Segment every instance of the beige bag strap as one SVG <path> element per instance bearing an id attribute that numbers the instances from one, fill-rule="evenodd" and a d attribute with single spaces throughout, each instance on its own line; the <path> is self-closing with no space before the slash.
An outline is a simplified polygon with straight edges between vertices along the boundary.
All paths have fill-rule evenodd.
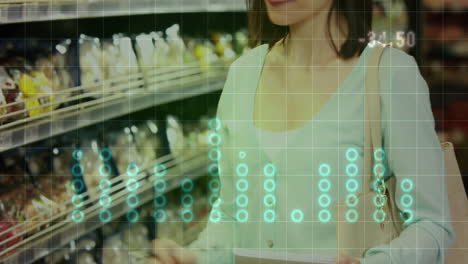
<path id="1" fill-rule="evenodd" d="M 381 57 L 387 45 L 376 44 L 369 58 L 366 72 L 365 93 L 365 113 L 364 148 L 364 176 L 363 183 L 364 191 L 368 191 L 372 189 L 373 175 L 374 151 L 382 148 L 381 114 L 380 93 L 380 88 L 379 68 Z"/>

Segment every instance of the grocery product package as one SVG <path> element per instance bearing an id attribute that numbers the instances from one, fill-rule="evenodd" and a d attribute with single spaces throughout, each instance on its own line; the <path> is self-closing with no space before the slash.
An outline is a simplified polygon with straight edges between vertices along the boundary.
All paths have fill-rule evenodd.
<path id="1" fill-rule="evenodd" d="M 79 40 L 79 54 L 80 76 L 80 81 L 82 86 L 84 86 L 86 91 L 98 92 L 102 92 L 106 87 L 99 86 L 96 88 L 91 88 L 95 85 L 102 84 L 104 78 L 102 54 L 101 45 L 99 38 L 87 36 L 81 33 Z M 97 97 L 98 93 L 94 96 Z"/>

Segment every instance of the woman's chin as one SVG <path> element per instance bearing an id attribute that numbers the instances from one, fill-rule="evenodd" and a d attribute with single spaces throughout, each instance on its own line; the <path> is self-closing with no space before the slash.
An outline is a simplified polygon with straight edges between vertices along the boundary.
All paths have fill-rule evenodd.
<path id="1" fill-rule="evenodd" d="M 288 16 L 285 14 L 275 14 L 269 13 L 269 18 L 271 22 L 275 25 L 280 26 L 288 26 L 293 24 L 297 21 L 293 21 L 290 16 Z"/>

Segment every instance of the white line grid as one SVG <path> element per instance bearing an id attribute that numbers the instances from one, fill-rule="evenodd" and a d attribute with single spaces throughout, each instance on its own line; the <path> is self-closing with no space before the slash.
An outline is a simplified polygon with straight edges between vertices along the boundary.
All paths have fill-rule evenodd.
<path id="1" fill-rule="evenodd" d="M 323 120 L 316 122 L 319 124 L 336 123 L 338 120 L 338 128 L 347 123 L 348 122 L 352 123 L 355 122 L 363 122 L 363 119 L 358 119 L 342 120 L 340 115 L 341 111 L 339 109 L 342 105 L 340 101 L 342 96 L 337 96 L 338 102 L 338 119 L 333 119 Z M 428 119 L 423 119 L 419 117 L 419 111 L 416 112 L 416 117 L 414 120 L 400 119 L 393 119 L 392 115 L 393 111 L 390 111 L 390 122 L 411 123 L 421 124 L 425 124 L 434 121 L 426 116 L 424 117 Z M 392 102 L 394 97 L 389 95 L 420 95 L 420 92 L 410 92 L 406 93 L 404 92 L 400 93 L 396 92 L 383 92 L 380 94 L 390 96 L 390 107 L 398 107 L 398 103 Z M 329 95 L 329 93 L 325 93 L 315 92 L 311 93 L 291 92 L 289 88 L 284 95 L 284 105 L 287 106 L 289 102 L 287 101 L 288 95 L 310 95 L 314 96 L 319 95 Z M 339 80 L 340 79 L 343 69 L 346 73 L 348 68 L 352 69 L 356 66 L 341 65 L 341 61 L 338 61 L 338 65 L 334 66 L 321 66 L 327 68 L 337 68 L 337 74 Z M 432 147 L 428 146 L 420 147 L 392 147 L 392 150 L 428 150 L 426 151 L 434 150 L 438 150 L 438 147 Z M 307 147 L 302 147 L 289 146 L 287 136 L 282 138 L 282 140 L 285 140 L 287 150 L 307 150 Z M 330 146 L 332 147 L 317 147 L 313 150 L 329 150 L 334 151 L 343 149 L 343 147 Z M 382 66 L 383 70 L 391 69 L 395 67 L 402 68 L 406 68 L 410 69 L 414 66 L 402 65 L 394 65 L 390 66 Z M 274 122 L 286 122 L 286 120 L 276 119 L 268 120 L 270 119 L 263 119 L 260 114 L 259 118 L 263 121 Z M 439 93 L 444 97 L 449 94 L 452 95 L 456 94 L 460 94 L 464 95 L 467 93 L 459 92 L 455 93 L 455 92 L 443 92 Z M 73 137 L 76 141 L 77 144 L 80 140 L 81 136 L 79 131 L 76 131 Z M 299 249 L 310 250 L 313 255 L 316 251 L 317 247 L 313 246 L 314 247 L 298 248 Z M 424 161 L 420 161 L 420 157 L 417 155 L 415 156 L 416 162 L 417 169 Z M 244 106 L 233 105 L 235 112 L 244 110 Z M 289 195 L 286 195 L 286 207 L 288 207 L 288 212 L 295 208 L 293 204 L 290 209 L 288 202 Z M 248 95 L 255 96 L 257 93 L 241 93 L 235 92 L 231 94 L 240 95 Z M 240 120 L 221 120 L 224 121 L 232 121 L 233 125 L 237 126 L 238 123 L 244 122 Z M 427 247 L 424 247 L 419 244 L 420 241 L 416 241 L 416 249 L 427 249 Z M 130 127 L 136 120 L 131 119 L 129 114 L 127 121 Z M 435 178 L 441 176 L 438 174 L 425 174 L 424 177 L 433 177 Z M 310 174 L 305 173 L 301 175 L 294 175 L 294 177 L 303 177 L 305 178 L 310 177 Z M 299 71 L 303 66 L 288 65 L 287 68 L 298 68 Z M 320 221 L 314 220 L 304 220 L 303 223 L 316 223 Z M 420 185 L 422 180 L 420 177 L 416 177 L 416 186 Z M 275 248 L 279 250 L 289 250 L 287 239 L 286 244 L 284 248 Z M 414 81 L 417 85 L 421 80 L 418 76 L 414 76 Z M 343 131 L 340 129 L 338 129 L 338 140 L 340 141 Z M 419 125 L 416 125 L 415 138 L 420 133 L 419 129 Z M 263 233 L 261 228 L 258 234 L 260 241 L 262 241 Z M 416 105 L 419 105 L 421 96 L 415 96 L 416 100 Z M 337 167 L 341 169 L 341 159 L 337 156 L 338 163 Z M 290 223 L 290 220 L 278 220 L 279 223 Z M 341 91 L 339 95 L 356 94 Z M 184 6 L 183 4 L 179 6 L 179 11 L 184 12 Z M 311 120 L 305 119 L 297 119 L 293 121 L 300 121 L 305 122 Z M 425 41 L 430 41 L 435 39 L 423 38 L 419 38 Z M 399 129 L 396 127 L 390 126 L 390 131 Z M 315 130 L 311 129 L 311 137 L 314 137 Z M 309 186 L 309 190 L 314 190 L 316 186 Z M 237 234 L 236 229 L 233 229 L 231 233 L 233 234 Z M 443 213 L 446 214 L 447 212 L 445 207 L 443 207 Z M 311 46 L 311 51 L 317 50 L 315 47 Z M 418 207 L 418 202 L 421 202 L 416 198 L 416 207 Z M 128 20 L 129 27 L 131 27 L 131 19 Z M 266 151 L 269 149 L 274 149 L 274 147 L 266 147 Z M 286 189 L 288 189 L 288 181 L 285 182 Z M 104 132 L 101 132 L 101 136 L 104 137 L 106 136 Z M 128 152 L 128 159 L 131 160 L 130 152 Z M 286 162 L 285 168 L 288 172 L 288 165 Z M 314 234 L 314 230 L 310 230 L 312 237 Z M 390 79 L 390 86 L 392 86 L 393 79 Z M 416 233 L 423 232 L 419 228 Z M 157 116 L 156 109 L 154 111 L 154 116 Z M 31 147 L 21 147 L 27 150 Z M 288 233 L 287 226 L 286 227 L 286 238 Z M 444 244 L 441 248 L 445 248 L 448 246 Z M 429 248 L 436 250 L 439 248 L 433 247 Z M 467 120 L 456 120 L 458 121 L 467 122 Z M 288 73 L 286 73 L 286 80 L 288 80 Z M 182 111 L 185 105 L 181 105 L 181 109 Z M 51 143 L 49 143 L 49 148 L 53 147 Z M 390 56 L 391 65 L 393 57 Z M 276 93 L 263 93 L 267 95 Z M 417 11 L 420 12 L 432 12 L 430 11 Z M 233 81 L 235 86 L 237 79 Z M 130 98 L 131 94 L 130 90 L 128 95 Z M 297 39 L 300 40 L 311 40 L 309 39 Z M 366 93 L 358 93 L 357 94 L 363 95 Z M 288 159 L 286 150 L 286 161 Z M 157 13 L 155 6 L 154 13 Z M 232 150 L 238 149 L 235 146 Z M 210 82 L 206 78 L 206 83 Z M 103 33 L 104 32 L 105 28 L 102 28 Z M 264 249 L 262 246 L 258 249 Z M 457 12 L 455 11 L 446 11 L 449 12 Z M 450 67 L 458 67 L 456 66 L 447 66 Z M 288 111 L 288 107 L 286 107 L 286 111 Z M 181 164 L 182 168 L 185 164 Z M 194 220 L 194 222 L 198 222 L 198 220 Z M 76 0 L 77 4 L 80 1 Z M 171 66 L 174 67 L 181 67 L 179 66 Z M 245 67 L 243 66 L 235 66 L 238 67 Z M 423 67 L 430 67 L 428 66 L 420 66 Z M 130 99 L 127 103 L 130 104 Z M 340 183 L 340 188 L 343 184 Z M 54 1 L 48 0 L 52 3 Z M 52 39 L 47 39 L 50 40 L 52 43 Z M 289 117 L 288 113 L 285 114 Z M 130 10 L 128 14 L 131 14 Z M 313 40 L 319 40 L 318 38 Z M 313 67 L 317 67 L 314 64 Z M 313 106 L 311 103 L 311 109 Z M 213 236 L 217 236 L 214 233 Z M 182 29 L 183 27 L 183 21 L 182 24 Z M 328 248 L 331 249 L 336 249 L 334 248 Z M 157 23 L 155 20 L 155 25 Z M 132 107 L 129 105 L 130 109 Z M 205 2 L 209 2 L 208 0 Z"/>

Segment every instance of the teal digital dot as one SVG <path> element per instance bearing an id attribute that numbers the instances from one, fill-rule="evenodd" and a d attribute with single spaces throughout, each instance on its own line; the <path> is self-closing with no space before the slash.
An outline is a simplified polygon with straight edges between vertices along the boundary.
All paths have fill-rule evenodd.
<path id="1" fill-rule="evenodd" d="M 402 191 L 406 192 L 410 192 L 412 191 L 414 186 L 413 187 L 413 183 L 412 180 L 405 178 L 407 179 L 403 179 L 400 185 L 402 190 Z"/>
<path id="2" fill-rule="evenodd" d="M 181 202 L 184 207 L 191 207 L 193 204 L 193 199 L 192 195 L 188 194 L 184 194 L 181 198 Z"/>
<path id="3" fill-rule="evenodd" d="M 401 205 L 408 208 L 412 206 L 413 202 L 413 197 L 409 194 L 403 194 L 400 199 L 400 201 Z"/>
<path id="4" fill-rule="evenodd" d="M 271 177 L 275 176 L 276 172 L 276 166 L 274 164 L 270 163 L 269 163 L 265 165 L 263 171 L 265 176 L 270 177 Z"/>
<path id="5" fill-rule="evenodd" d="M 219 195 L 215 193 L 213 195 L 212 193 L 208 199 L 210 206 L 215 207 L 216 202 L 219 198 Z"/>
<path id="6" fill-rule="evenodd" d="M 331 200 L 330 196 L 326 194 L 322 194 L 321 196 L 320 194 L 318 201 L 319 201 L 319 205 L 322 207 L 327 207 L 331 204 Z"/>
<path id="7" fill-rule="evenodd" d="M 236 202 L 237 206 L 241 207 L 245 207 L 247 206 L 249 201 L 247 195 L 243 194 L 239 194 L 236 198 Z"/>
<path id="8" fill-rule="evenodd" d="M 248 167 L 245 163 L 241 163 L 236 166 L 236 170 L 237 176 L 243 177 L 247 176 L 249 171 Z"/>
<path id="9" fill-rule="evenodd" d="M 127 168 L 127 172 L 126 170 L 127 175 L 131 177 L 136 176 L 139 172 L 139 167 L 134 163 L 130 163 Z"/>
<path id="10" fill-rule="evenodd" d="M 83 151 L 79 149 L 75 149 L 72 154 L 73 159 L 77 161 L 81 161 L 81 160 L 83 157 Z"/>
<path id="11" fill-rule="evenodd" d="M 214 118 L 209 120 L 208 125 L 211 130 L 218 131 L 221 127 L 221 123 L 220 119 L 216 118 Z"/>
<path id="12" fill-rule="evenodd" d="M 193 221 L 194 215 L 193 211 L 189 209 L 183 209 L 181 213 L 181 217 L 184 223 L 189 223 Z"/>
<path id="13" fill-rule="evenodd" d="M 246 152 L 242 151 L 240 152 L 239 153 L 239 158 L 241 159 L 245 159 L 246 157 Z"/>
<path id="14" fill-rule="evenodd" d="M 105 163 L 101 164 L 99 168 L 99 172 L 101 177 L 108 177 L 111 173 L 111 168 L 109 164 Z"/>
<path id="15" fill-rule="evenodd" d="M 377 161 L 383 161 L 385 158 L 385 151 L 381 148 L 379 148 L 374 151 L 374 159 Z"/>
<path id="16" fill-rule="evenodd" d="M 264 212 L 264 221 L 268 223 L 272 223 L 274 222 L 276 218 L 276 214 L 274 210 L 270 209 L 269 209 Z"/>
<path id="17" fill-rule="evenodd" d="M 329 165 L 324 163 L 319 166 L 319 172 L 320 176 L 324 176 L 325 177 L 330 175 L 331 171 L 331 169 Z"/>
<path id="18" fill-rule="evenodd" d="M 138 206 L 139 204 L 139 200 L 138 196 L 134 194 L 129 194 L 131 195 L 128 195 L 126 200 L 128 205 L 128 206 L 133 208 Z"/>
<path id="19" fill-rule="evenodd" d="M 382 194 L 376 194 L 373 199 L 374 205 L 379 208 L 384 207 L 387 201 L 387 199 L 386 195 Z"/>
<path id="20" fill-rule="evenodd" d="M 210 213 L 209 220 L 214 223 L 218 223 L 221 219 L 221 212 L 219 210 L 215 209 L 213 209 Z"/>
<path id="21" fill-rule="evenodd" d="M 215 133 L 211 133 L 209 136 L 209 143 L 213 146 L 219 146 L 221 143 L 221 138 L 219 134 Z"/>
<path id="22" fill-rule="evenodd" d="M 106 223 L 110 222 L 112 218 L 112 212 L 106 209 L 101 211 L 100 210 L 99 217 L 99 218 L 102 223 Z"/>
<path id="23" fill-rule="evenodd" d="M 153 189 L 154 187 L 155 192 L 161 193 L 165 191 L 167 186 L 167 184 L 165 180 L 161 179 L 157 179 L 153 184 Z"/>
<path id="24" fill-rule="evenodd" d="M 268 207 L 271 207 L 275 205 L 276 203 L 276 197 L 272 194 L 266 194 L 264 197 L 264 205 Z"/>
<path id="25" fill-rule="evenodd" d="M 102 194 L 99 199 L 99 203 L 102 207 L 106 207 L 110 206 L 112 202 L 112 198 L 108 195 L 106 194 Z"/>
<path id="26" fill-rule="evenodd" d="M 323 209 L 319 212 L 319 221 L 323 223 L 327 223 L 329 222 L 331 218 L 331 214 L 329 210 Z"/>
<path id="27" fill-rule="evenodd" d="M 158 164 L 153 168 L 154 174 L 158 177 L 162 177 L 166 175 L 167 171 L 167 169 L 165 165 L 163 164 Z"/>
<path id="28" fill-rule="evenodd" d="M 155 207 L 165 207 L 167 204 L 167 199 L 165 195 L 161 194 L 157 196 L 154 199 L 154 203 Z"/>
<path id="29" fill-rule="evenodd" d="M 81 177 L 83 174 L 84 169 L 82 165 L 77 163 L 73 165 L 71 169 L 72 175 L 75 177 Z"/>
<path id="30" fill-rule="evenodd" d="M 385 166 L 383 164 L 379 163 L 378 163 L 374 165 L 373 171 L 374 175 L 378 177 L 383 177 L 385 174 Z"/>
<path id="31" fill-rule="evenodd" d="M 379 210 L 375 210 L 373 216 L 374 221 L 378 223 L 381 223 L 385 221 L 386 215 L 385 211 L 381 209 L 377 209 Z"/>
<path id="32" fill-rule="evenodd" d="M 321 179 L 318 184 L 319 190 L 322 192 L 326 192 L 330 191 L 331 187 L 331 182 L 327 179 Z"/>
<path id="33" fill-rule="evenodd" d="M 194 186 L 194 184 L 192 180 L 188 178 L 184 178 L 186 179 L 183 179 L 181 183 L 181 187 L 182 191 L 187 192 L 191 192 L 193 190 Z"/>
<path id="34" fill-rule="evenodd" d="M 218 192 L 220 189 L 220 181 L 217 179 L 214 179 L 210 180 L 208 185 L 211 192 Z"/>
<path id="35" fill-rule="evenodd" d="M 403 222 L 407 223 L 412 221 L 413 219 L 413 215 L 414 217 L 412 210 L 408 209 L 403 210 L 400 214 L 400 216 Z"/>
<path id="36" fill-rule="evenodd" d="M 219 165 L 216 163 L 209 165 L 208 171 L 210 175 L 215 177 L 218 176 L 219 176 L 220 170 Z"/>
<path id="37" fill-rule="evenodd" d="M 73 191 L 77 193 L 81 193 L 84 189 L 84 184 L 82 180 L 80 179 L 76 179 L 72 181 L 71 187 Z"/>
<path id="38" fill-rule="evenodd" d="M 265 191 L 270 192 L 271 192 L 275 191 L 276 187 L 276 184 L 274 180 L 272 179 L 268 179 L 264 181 L 264 187 Z"/>
<path id="39" fill-rule="evenodd" d="M 111 182 L 107 179 L 102 179 L 99 184 L 99 187 L 102 192 L 106 192 L 110 191 L 111 187 Z"/>
<path id="40" fill-rule="evenodd" d="M 244 179 L 239 179 L 236 184 L 236 187 L 239 192 L 246 192 L 248 190 L 249 186 L 248 181 Z"/>
<path id="41" fill-rule="evenodd" d="M 358 195 L 352 194 L 348 194 L 346 198 L 346 203 L 348 207 L 356 207 L 358 204 L 359 200 L 357 196 Z"/>
<path id="42" fill-rule="evenodd" d="M 358 212 L 354 209 L 351 209 L 347 211 L 345 217 L 346 217 L 346 221 L 350 223 L 353 223 L 357 222 L 359 216 Z"/>
<path id="43" fill-rule="evenodd" d="M 357 191 L 359 186 L 358 181 L 355 179 L 348 179 L 346 183 L 346 188 L 348 192 L 352 192 L 352 193 Z"/>
<path id="44" fill-rule="evenodd" d="M 157 223 L 161 223 L 165 222 L 165 221 L 167 217 L 166 211 L 163 209 L 158 209 L 154 212 L 153 217 Z"/>
<path id="45" fill-rule="evenodd" d="M 211 161 L 215 162 L 219 161 L 221 157 L 221 153 L 219 149 L 215 148 L 213 148 L 210 150 L 208 155 Z"/>
<path id="46" fill-rule="evenodd" d="M 84 219 L 84 215 L 83 211 L 77 209 L 73 211 L 71 215 L 72 220 L 76 223 L 79 223 L 83 221 Z"/>
<path id="47" fill-rule="evenodd" d="M 354 148 L 349 148 L 346 152 L 346 158 L 349 162 L 353 162 L 357 160 L 359 156 L 358 151 Z"/>
<path id="48" fill-rule="evenodd" d="M 248 217 L 249 217 L 248 213 L 245 209 L 241 209 L 237 211 L 236 216 L 237 221 L 241 223 L 244 223 L 248 221 Z"/>
<path id="49" fill-rule="evenodd" d="M 355 177 L 358 173 L 358 168 L 356 164 L 352 163 L 351 163 L 346 166 L 346 174 L 350 177 Z"/>
<path id="50" fill-rule="evenodd" d="M 72 203 L 75 207 L 79 207 L 83 206 L 84 202 L 83 203 L 83 198 L 81 194 L 74 194 L 72 197 Z"/>
<path id="51" fill-rule="evenodd" d="M 304 215 L 302 211 L 298 209 L 294 209 L 291 213 L 290 218 L 291 216 L 291 220 L 295 223 L 299 223 L 303 221 Z"/>
<path id="52" fill-rule="evenodd" d="M 103 148 L 100 152 L 99 156 L 102 161 L 106 162 L 110 160 L 112 156 L 112 152 L 111 151 L 109 148 Z"/>
<path id="53" fill-rule="evenodd" d="M 135 179 L 129 179 L 126 184 L 126 187 L 129 192 L 134 192 L 139 189 L 139 182 Z"/>
<path id="54" fill-rule="evenodd" d="M 373 186 L 374 190 L 380 193 L 384 193 L 386 188 L 386 184 L 384 179 L 383 178 L 379 178 L 377 179 L 373 182 Z"/>
<path id="55" fill-rule="evenodd" d="M 138 222 L 139 217 L 139 213 L 136 210 L 132 209 L 127 212 L 127 220 L 132 223 L 134 223 Z"/>

